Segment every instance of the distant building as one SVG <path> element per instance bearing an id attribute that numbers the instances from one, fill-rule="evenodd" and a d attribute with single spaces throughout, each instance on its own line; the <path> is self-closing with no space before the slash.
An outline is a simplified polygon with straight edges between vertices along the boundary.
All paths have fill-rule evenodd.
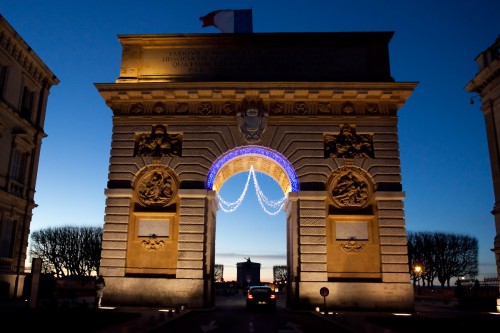
<path id="1" fill-rule="evenodd" d="M 260 285 L 261 281 L 260 280 L 260 273 L 261 265 L 260 263 L 252 262 L 250 258 L 247 258 L 246 262 L 237 262 L 237 283 L 238 287 L 243 287 L 241 288 L 247 287 L 253 285 Z"/>
<path id="2" fill-rule="evenodd" d="M 481 100 L 481 109 L 484 114 L 491 166 L 495 203 L 492 212 L 495 221 L 496 231 L 496 235 L 494 239 L 494 248 L 491 250 L 495 253 L 497 272 L 497 279 L 500 275 L 500 138 L 499 134 L 500 126 L 500 34 L 494 43 L 484 51 L 479 54 L 475 59 L 478 66 L 478 72 L 472 81 L 469 82 L 465 88 L 469 92 L 477 93 Z M 497 308 L 500 312 L 500 297 L 497 301 Z M 470 100 L 474 102 L 474 97 Z"/>
<path id="3" fill-rule="evenodd" d="M 33 209 L 37 206 L 34 201 L 37 173 L 42 140 L 46 135 L 44 128 L 47 102 L 51 87 L 58 84 L 59 80 L 4 18 L 0 14 L 0 299 L 19 297 L 23 290 L 25 264 Z"/>

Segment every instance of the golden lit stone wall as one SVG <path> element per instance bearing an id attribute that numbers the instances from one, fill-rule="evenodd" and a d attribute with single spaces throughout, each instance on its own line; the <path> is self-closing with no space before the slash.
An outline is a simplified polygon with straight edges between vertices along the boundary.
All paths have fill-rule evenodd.
<path id="1" fill-rule="evenodd" d="M 115 83 L 95 85 L 113 113 L 113 125 L 101 267 L 103 274 L 113 282 L 106 295 L 110 302 L 139 302 L 153 304 L 182 304 L 206 307 L 213 305 L 213 274 L 217 204 L 216 193 L 230 177 L 251 167 L 274 178 L 288 197 L 286 205 L 287 259 L 289 274 L 287 301 L 290 306 L 308 306 L 324 300 L 319 297 L 319 287 L 329 287 L 333 293 L 328 302 L 340 308 L 412 309 L 413 292 L 409 277 L 397 124 L 399 110 L 413 91 L 415 83 L 395 82 L 390 75 L 386 50 L 390 34 L 316 34 L 296 35 L 269 34 L 246 36 L 120 36 L 124 48 L 120 76 Z M 211 188 L 208 182 L 211 167 L 227 154 L 243 147 L 260 147 L 277 154 L 287 162 L 297 178 L 299 186 L 293 188 L 291 177 L 278 162 L 267 156 L 251 153 L 239 156 L 221 165 Z M 136 286 L 141 280 L 148 284 L 141 301 L 123 296 L 131 285 Z M 150 184 L 161 180 L 167 193 L 156 194 L 141 190 L 141 179 Z M 171 228 L 167 235 L 143 231 L 155 228 L 148 219 L 156 217 Z M 145 239 L 148 246 L 164 248 L 166 258 L 146 259 L 149 254 L 159 249 L 138 252 Z M 304 63 L 301 54 L 308 53 L 310 48 L 318 61 Z M 142 217 L 146 220 L 141 238 L 138 222 Z M 268 53 L 268 47 L 278 41 L 284 44 Z M 331 51 L 340 51 L 344 58 L 331 57 Z M 296 38 L 301 38 L 301 48 L 289 48 L 297 44 Z M 346 294 L 344 286 L 359 288 Z M 225 51 L 213 48 L 215 44 L 225 45 Z M 299 71 L 289 71 L 298 64 L 304 67 Z M 157 178 L 149 171 L 162 169 Z M 332 47 L 330 37 L 340 42 Z M 347 70 L 345 64 L 355 62 Z M 156 272 L 161 279 L 150 275 Z"/>

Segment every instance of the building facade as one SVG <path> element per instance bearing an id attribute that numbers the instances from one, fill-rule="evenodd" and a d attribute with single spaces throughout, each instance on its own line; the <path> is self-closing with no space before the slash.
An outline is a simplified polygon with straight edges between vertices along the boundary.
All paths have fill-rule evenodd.
<path id="1" fill-rule="evenodd" d="M 23 289 L 25 264 L 33 209 L 37 206 L 34 199 L 40 151 L 42 140 L 46 136 L 44 126 L 47 102 L 51 87 L 58 84 L 59 80 L 6 20 L 0 15 L 0 298 L 11 298 L 20 296 Z"/>
<path id="2" fill-rule="evenodd" d="M 491 168 L 495 201 L 492 212 L 496 229 L 496 234 L 494 238 L 494 246 L 492 250 L 495 254 L 497 273 L 500 289 L 500 131 L 499 133 L 500 125 L 500 34 L 495 42 L 482 52 L 475 59 L 478 67 L 478 71 L 475 77 L 466 85 L 465 89 L 470 92 L 478 94 L 481 102 L 481 109 L 484 114 L 485 124 L 489 150 Z M 500 311 L 500 297 L 497 301 L 497 311 Z"/>
<path id="3" fill-rule="evenodd" d="M 253 285 L 260 285 L 261 281 L 260 277 L 261 263 L 252 262 L 250 258 L 246 258 L 248 259 L 244 262 L 239 262 L 236 264 L 237 270 L 237 278 L 236 283 L 239 288 L 247 288 Z"/>

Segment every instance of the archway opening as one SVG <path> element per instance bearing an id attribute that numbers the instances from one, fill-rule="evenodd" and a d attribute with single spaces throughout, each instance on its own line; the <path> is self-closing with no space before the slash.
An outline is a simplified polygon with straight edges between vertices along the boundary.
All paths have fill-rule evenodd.
<path id="1" fill-rule="evenodd" d="M 217 193 L 219 207 L 216 220 L 215 255 L 215 279 L 224 283 L 216 283 L 216 295 L 227 295 L 244 294 L 248 286 L 258 284 L 269 285 L 279 293 L 284 291 L 287 281 L 287 246 L 286 215 L 284 210 L 286 194 L 296 188 L 296 178 L 294 172 L 287 172 L 287 161 L 268 154 L 269 150 L 261 147 L 261 151 L 248 151 L 244 154 L 235 153 L 218 166 L 217 171 L 212 173 L 212 187 Z M 248 270 L 249 264 L 252 268 L 250 274 Z"/>

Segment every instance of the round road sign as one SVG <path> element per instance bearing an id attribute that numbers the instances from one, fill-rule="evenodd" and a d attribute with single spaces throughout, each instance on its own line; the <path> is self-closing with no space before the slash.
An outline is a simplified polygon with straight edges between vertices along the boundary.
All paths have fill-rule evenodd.
<path id="1" fill-rule="evenodd" d="M 320 295 L 324 297 L 328 296 L 329 294 L 329 289 L 326 287 L 322 287 L 320 290 Z"/>

